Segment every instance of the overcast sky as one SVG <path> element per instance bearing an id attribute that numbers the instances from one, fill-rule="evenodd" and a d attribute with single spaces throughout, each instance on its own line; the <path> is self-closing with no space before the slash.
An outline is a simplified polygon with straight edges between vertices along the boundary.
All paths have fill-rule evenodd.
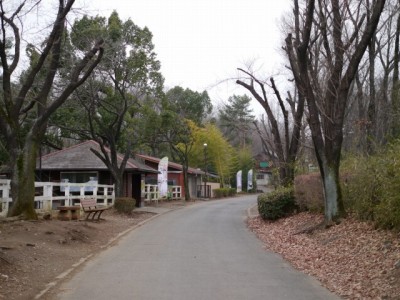
<path id="1" fill-rule="evenodd" d="M 235 85 L 233 79 L 237 74 L 236 67 L 243 67 L 250 62 L 255 61 L 257 67 L 264 73 L 271 74 L 276 71 L 281 63 L 281 58 L 278 49 L 282 43 L 282 39 L 278 24 L 283 13 L 290 10 L 290 0 L 137 0 L 81 0 L 76 3 L 75 8 L 81 7 L 87 14 L 109 16 L 114 9 L 118 12 L 121 19 L 131 18 L 133 22 L 142 27 L 147 26 L 153 34 L 153 41 L 155 49 L 162 66 L 161 72 L 165 78 L 165 84 L 168 89 L 177 85 L 199 91 L 207 90 L 214 104 L 222 101 L 226 101 L 229 96 L 236 94 L 240 95 L 245 93 L 244 88 Z M 226 83 L 220 83 L 230 78 Z"/>

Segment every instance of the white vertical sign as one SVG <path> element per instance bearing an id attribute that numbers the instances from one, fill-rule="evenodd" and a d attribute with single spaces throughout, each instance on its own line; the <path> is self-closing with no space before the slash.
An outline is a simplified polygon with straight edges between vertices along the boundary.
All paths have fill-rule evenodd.
<path id="1" fill-rule="evenodd" d="M 237 191 L 238 193 L 242 191 L 242 170 L 238 171 L 236 176 L 237 184 Z"/>
<path id="2" fill-rule="evenodd" d="M 159 174 L 158 175 L 158 184 L 159 196 L 162 197 L 166 197 L 168 192 L 168 157 L 163 157 L 160 161 L 158 167 Z"/>
<path id="3" fill-rule="evenodd" d="M 247 181 L 247 191 L 251 190 L 253 187 L 253 171 L 251 168 L 248 172 Z"/>

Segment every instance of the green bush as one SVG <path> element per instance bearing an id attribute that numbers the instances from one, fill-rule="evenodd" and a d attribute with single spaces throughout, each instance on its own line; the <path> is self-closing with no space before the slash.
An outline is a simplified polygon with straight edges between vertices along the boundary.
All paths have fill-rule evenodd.
<path id="1" fill-rule="evenodd" d="M 114 204 L 114 208 L 118 211 L 116 212 L 122 213 L 129 214 L 134 210 L 135 206 L 136 200 L 132 198 L 116 198 Z"/>
<path id="2" fill-rule="evenodd" d="M 284 217 L 294 212 L 297 207 L 294 196 L 294 191 L 292 187 L 279 187 L 279 188 L 269 193 L 265 193 L 258 196 L 258 209 L 261 217 L 266 220 L 276 220 L 280 218 Z"/>
<path id="3" fill-rule="evenodd" d="M 234 188 L 220 188 L 218 189 L 214 189 L 213 191 L 216 198 L 219 198 L 232 196 L 236 194 L 236 189 Z"/>
<path id="4" fill-rule="evenodd" d="M 219 189 L 215 189 L 213 190 L 214 194 L 214 195 L 216 198 L 220 198 L 223 197 L 223 191 L 220 187 Z"/>
<path id="5" fill-rule="evenodd" d="M 348 210 L 355 213 L 360 219 L 373 221 L 377 227 L 383 228 L 400 230 L 400 141 L 397 141 L 373 156 L 352 158 L 345 161 L 342 172 L 349 174 L 343 182 L 342 186 L 343 188 L 344 202 Z"/>

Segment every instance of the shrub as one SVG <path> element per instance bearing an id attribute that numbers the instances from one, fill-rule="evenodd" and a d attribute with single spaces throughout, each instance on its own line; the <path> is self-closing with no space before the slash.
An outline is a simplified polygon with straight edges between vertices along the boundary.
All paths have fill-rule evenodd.
<path id="1" fill-rule="evenodd" d="M 379 164 L 375 158 L 359 157 L 353 161 L 352 160 L 349 167 L 349 162 L 346 162 L 347 166 L 346 171 L 351 174 L 342 184 L 345 204 L 347 209 L 353 212 L 362 220 L 375 220 L 375 210 L 377 205 L 382 197 L 382 178 L 379 174 Z"/>
<path id="2" fill-rule="evenodd" d="M 283 217 L 288 215 L 294 212 L 297 207 L 294 196 L 294 191 L 292 187 L 288 187 L 284 188 L 280 187 L 277 189 L 269 193 L 265 193 L 258 196 L 258 209 L 261 217 L 266 220 L 276 220 Z"/>
<path id="3" fill-rule="evenodd" d="M 375 223 L 377 227 L 383 228 L 400 230 L 400 141 L 397 141 L 373 156 L 363 157 L 359 157 L 347 160 L 343 167 L 344 171 L 350 174 L 343 184 L 343 192 L 346 208 L 355 213 L 361 220 L 371 220 Z"/>
<path id="4" fill-rule="evenodd" d="M 134 210 L 135 206 L 136 200 L 132 198 L 117 198 L 115 199 L 114 208 L 118 211 L 116 212 L 122 213 L 129 214 Z"/>
<path id="5" fill-rule="evenodd" d="M 214 189 L 213 191 L 216 198 L 219 198 L 232 196 L 236 194 L 236 189 L 234 188 L 220 188 L 218 189 Z"/>
<path id="6" fill-rule="evenodd" d="M 217 189 L 214 189 L 213 191 L 216 198 L 220 198 L 223 197 L 223 192 L 221 188 Z"/>
<path id="7" fill-rule="evenodd" d="M 312 173 L 296 176 L 294 183 L 294 194 L 296 202 L 300 211 L 322 212 L 324 211 L 324 207 L 323 188 L 320 173 Z"/>

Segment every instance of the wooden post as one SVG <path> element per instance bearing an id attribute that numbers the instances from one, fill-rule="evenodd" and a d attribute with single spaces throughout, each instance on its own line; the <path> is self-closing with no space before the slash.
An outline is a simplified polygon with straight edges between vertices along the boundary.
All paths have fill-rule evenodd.
<path id="1" fill-rule="evenodd" d="M 65 198 L 65 202 L 64 206 L 69 206 L 71 205 L 70 200 L 70 185 L 68 182 L 67 185 L 65 187 L 65 193 L 64 191 Z"/>
<path id="2" fill-rule="evenodd" d="M 2 181 L 1 187 L 2 193 L 2 199 L 3 199 L 1 203 L 2 205 L 2 211 L 0 214 L 2 216 L 7 216 L 8 212 L 9 205 L 10 199 L 9 200 L 10 194 L 10 188 L 11 190 L 10 182 L 12 181 L 8 180 L 4 180 L 6 181 Z M 6 184 L 3 184 L 4 183 Z"/>
<path id="3" fill-rule="evenodd" d="M 46 197 L 46 200 L 43 200 L 43 209 L 47 211 L 51 211 L 52 209 L 52 201 L 53 189 L 53 185 L 49 184 L 47 184 L 43 186 L 43 196 Z"/>
<path id="4" fill-rule="evenodd" d="M 114 205 L 115 197 L 115 184 L 113 184 L 112 189 L 112 205 Z"/>
<path id="5" fill-rule="evenodd" d="M 107 187 L 103 187 L 103 188 L 104 204 L 107 205 L 108 205 L 108 196 L 109 198 L 108 193 L 108 189 Z"/>
<path id="6" fill-rule="evenodd" d="M 85 186 L 81 186 L 80 189 L 80 196 L 83 197 L 85 196 Z"/>

